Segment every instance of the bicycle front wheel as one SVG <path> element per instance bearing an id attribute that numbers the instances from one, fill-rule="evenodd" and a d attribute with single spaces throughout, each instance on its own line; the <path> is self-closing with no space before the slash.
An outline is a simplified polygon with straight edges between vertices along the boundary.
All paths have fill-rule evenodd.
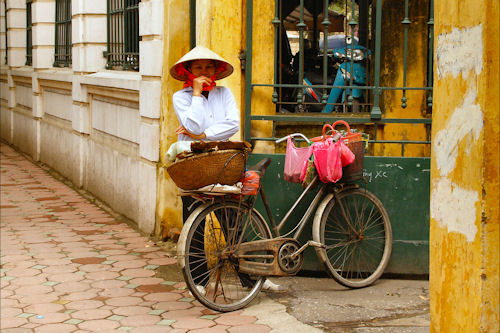
<path id="1" fill-rule="evenodd" d="M 239 272 L 238 261 L 235 253 L 240 243 L 271 238 L 270 230 L 262 217 L 255 209 L 251 212 L 245 204 L 234 201 L 227 201 L 213 204 L 198 212 L 188 232 L 184 245 L 184 263 L 183 274 L 188 288 L 200 303 L 213 310 L 221 312 L 233 311 L 242 308 L 252 301 L 259 293 L 265 278 L 261 276 L 252 276 Z"/>
<path id="2" fill-rule="evenodd" d="M 327 195 L 318 208 L 315 217 L 313 228 L 313 239 L 325 245 L 324 248 L 315 248 L 320 259 L 324 264 L 330 276 L 340 284 L 352 288 L 362 288 L 370 285 L 380 278 L 389 261 L 392 248 L 392 230 L 388 214 L 380 201 L 376 196 L 364 189 L 355 188 Z"/>

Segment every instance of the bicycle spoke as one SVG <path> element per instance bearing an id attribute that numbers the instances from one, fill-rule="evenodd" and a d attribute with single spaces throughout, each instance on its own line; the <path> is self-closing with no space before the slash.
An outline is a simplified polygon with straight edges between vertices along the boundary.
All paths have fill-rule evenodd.
<path id="1" fill-rule="evenodd" d="M 371 229 L 375 227 L 378 227 L 383 228 L 383 217 L 380 215 L 379 215 L 376 220 L 375 220 L 366 227 L 368 228 L 365 228 L 365 234 L 366 232 L 366 231 Z"/>

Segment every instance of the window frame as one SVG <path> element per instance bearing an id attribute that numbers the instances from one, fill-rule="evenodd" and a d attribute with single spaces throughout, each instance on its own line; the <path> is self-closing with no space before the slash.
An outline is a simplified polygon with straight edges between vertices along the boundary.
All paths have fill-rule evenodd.
<path id="1" fill-rule="evenodd" d="M 26 0 L 26 58 L 25 65 L 30 66 L 32 66 L 33 51 L 32 36 L 32 0 Z"/>
<path id="2" fill-rule="evenodd" d="M 139 71 L 139 42 L 141 38 L 139 35 L 139 6 L 140 0 L 107 0 L 107 50 L 103 54 L 106 59 L 106 69 L 130 70 L 135 71 Z"/>
<path id="3" fill-rule="evenodd" d="M 54 60 L 53 67 L 70 67 L 72 63 L 72 38 L 71 33 L 72 25 L 71 0 L 55 0 L 55 32 L 54 55 Z"/>
<path id="4" fill-rule="evenodd" d="M 7 14 L 7 4 L 5 0 L 4 5 L 4 19 L 5 37 L 5 64 L 8 65 L 8 33 Z"/>

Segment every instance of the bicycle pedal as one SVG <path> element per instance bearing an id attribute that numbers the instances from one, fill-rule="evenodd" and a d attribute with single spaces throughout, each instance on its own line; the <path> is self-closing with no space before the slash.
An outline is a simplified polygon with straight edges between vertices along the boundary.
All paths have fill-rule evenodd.
<path id="1" fill-rule="evenodd" d="M 311 241 L 308 242 L 310 246 L 322 248 L 326 248 L 327 247 L 323 244 L 319 242 Z"/>

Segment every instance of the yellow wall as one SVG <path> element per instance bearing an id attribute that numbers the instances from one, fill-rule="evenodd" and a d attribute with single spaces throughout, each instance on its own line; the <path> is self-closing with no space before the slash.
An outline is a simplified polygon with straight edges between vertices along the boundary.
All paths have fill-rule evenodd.
<path id="1" fill-rule="evenodd" d="M 169 74 L 169 70 L 172 65 L 186 53 L 190 50 L 189 39 L 189 6 L 186 6 L 187 1 L 183 0 L 170 0 L 165 2 L 164 11 L 164 43 L 163 47 L 164 53 L 162 83 L 162 106 L 160 124 L 160 162 L 164 163 L 164 156 L 171 144 L 178 140 L 174 130 L 178 127 L 178 122 L 172 104 L 172 96 L 174 92 L 182 88 L 182 83 L 172 78 Z M 162 223 L 157 223 L 156 234 L 160 234 L 160 229 L 163 224 L 166 231 L 172 227 L 182 228 L 182 216 L 181 201 L 178 195 L 178 189 L 168 175 L 165 169 L 160 167 L 158 172 L 157 207 L 157 219 Z"/>
<path id="2" fill-rule="evenodd" d="M 380 81 L 382 86 L 403 87 L 404 51 L 404 26 L 401 22 L 404 15 L 404 1 L 396 0 L 384 0 L 382 12 L 381 62 Z M 425 87 L 427 83 L 427 56 L 428 48 L 427 44 L 428 18 L 428 0 L 423 1 L 410 1 L 408 10 L 410 23 L 408 31 L 407 66 L 406 87 Z M 382 92 L 381 101 L 381 107 L 384 118 L 422 118 L 429 117 L 426 104 L 427 94 L 421 90 L 406 90 L 407 108 L 402 108 L 402 90 L 391 90 Z M 379 140 L 406 140 L 427 141 L 427 131 L 424 124 L 386 124 L 377 135 Z M 377 144 L 375 148 L 374 154 L 380 156 L 401 156 L 401 144 Z M 430 146 L 422 144 L 412 144 L 405 146 L 405 156 L 412 157 L 419 157 L 430 156 Z"/>
<path id="3" fill-rule="evenodd" d="M 271 22 L 274 17 L 274 1 L 262 0 L 253 0 L 253 9 L 252 50 L 253 54 L 252 59 L 252 83 L 264 83 L 268 84 L 273 82 L 274 64 L 274 28 Z M 272 101 L 272 97 L 273 89 L 269 87 L 255 87 L 252 92 L 252 104 L 251 109 L 253 115 L 275 115 L 275 107 Z M 272 122 L 266 121 L 253 121 L 251 135 L 255 137 L 272 137 Z M 254 152 L 261 153 L 274 153 L 274 144 L 262 141 L 258 141 L 254 148 Z"/>
<path id="4" fill-rule="evenodd" d="M 499 2 L 495 0 L 486 1 L 466 0 L 435 1 L 435 46 L 436 52 L 431 168 L 430 284 L 431 316 L 431 332 L 498 332 L 499 326 L 499 118 L 499 13 Z"/>
<path id="5" fill-rule="evenodd" d="M 197 45 L 202 45 L 212 50 L 231 63 L 234 68 L 233 74 L 226 78 L 217 82 L 217 85 L 224 86 L 230 88 L 241 111 L 243 110 L 244 100 L 242 88 L 243 80 L 239 56 L 244 47 L 241 34 L 243 21 L 242 12 L 242 2 L 234 0 L 197 0 Z M 242 140 L 242 132 L 241 130 L 231 138 L 237 140 Z M 243 113 L 241 113 L 241 124 L 243 124 Z"/>
<path id="6" fill-rule="evenodd" d="M 233 74 L 227 78 L 217 82 L 218 85 L 230 88 L 240 109 L 243 110 L 243 78 L 240 65 L 239 54 L 244 47 L 242 43 L 242 32 L 244 19 L 242 15 L 243 2 L 234 0 L 198 0 L 196 6 L 196 14 L 197 18 L 196 35 L 197 45 L 202 45 L 209 48 L 230 62 L 234 68 Z M 189 51 L 189 6 L 186 6 L 186 1 L 172 0 L 165 7 L 165 16 L 164 31 L 165 35 L 163 72 L 162 83 L 162 108 L 160 150 L 161 162 L 166 162 L 162 159 L 171 144 L 177 140 L 175 133 L 178 123 L 172 104 L 171 98 L 174 92 L 182 88 L 182 83 L 172 78 L 168 72 L 171 66 L 183 55 Z M 166 232 L 171 228 L 182 228 L 182 218 L 181 201 L 178 195 L 179 191 L 164 169 L 160 167 L 158 182 L 158 200 L 157 209 L 159 222 L 157 233 L 162 225 Z M 233 136 L 233 140 L 242 140 L 242 130 Z M 243 128 L 243 112 L 241 118 L 241 128 Z"/>

